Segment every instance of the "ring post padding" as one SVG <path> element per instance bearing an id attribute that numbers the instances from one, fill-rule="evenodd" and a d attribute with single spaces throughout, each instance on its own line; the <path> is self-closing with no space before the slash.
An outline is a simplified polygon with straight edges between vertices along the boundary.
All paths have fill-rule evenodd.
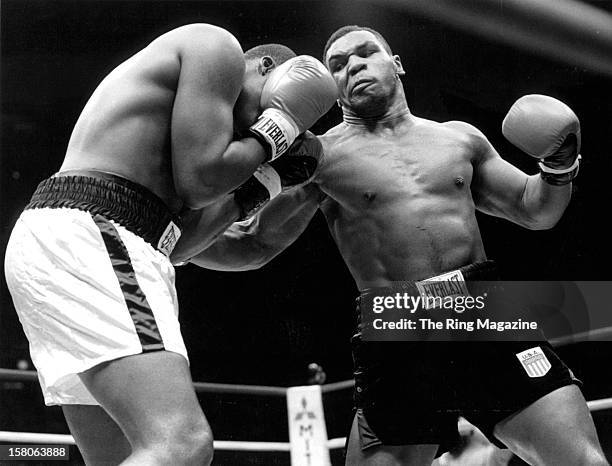
<path id="1" fill-rule="evenodd" d="M 321 388 L 318 384 L 310 386 L 304 386 L 292 387 L 287 390 L 287 404 L 291 461 L 291 466 L 305 466 L 309 465 L 330 466 L 331 462 L 328 446 L 328 440 L 324 415 Z"/>

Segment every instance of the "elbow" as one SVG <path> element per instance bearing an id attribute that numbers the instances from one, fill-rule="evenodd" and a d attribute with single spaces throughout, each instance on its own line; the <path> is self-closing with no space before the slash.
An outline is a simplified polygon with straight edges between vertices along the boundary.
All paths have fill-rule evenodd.
<path id="1" fill-rule="evenodd" d="M 253 271 L 261 269 L 264 266 L 271 260 L 265 257 L 252 255 L 249 257 L 243 257 L 241 261 L 237 261 L 227 270 L 238 272 Z"/>
<path id="2" fill-rule="evenodd" d="M 244 257 L 244 261 L 242 264 L 242 270 L 257 270 L 262 268 L 274 259 L 283 249 L 283 248 L 278 245 L 267 242 L 255 237 L 251 237 L 251 241 L 249 247 L 249 252 L 248 257 Z"/>
<path id="3" fill-rule="evenodd" d="M 218 200 L 227 194 L 227 190 L 220 187 L 222 186 L 215 186 L 208 183 L 199 182 L 190 183 L 185 181 L 180 183 L 175 183 L 175 189 L 178 196 L 183 202 L 185 207 L 187 207 L 192 210 L 199 210 L 209 205 Z"/>
<path id="4" fill-rule="evenodd" d="M 261 266 L 254 262 L 245 262 L 240 264 L 230 264 L 232 265 L 225 264 L 213 266 L 208 265 L 203 267 L 219 271 L 228 272 L 245 272 L 258 270 Z"/>
<path id="5" fill-rule="evenodd" d="M 222 264 L 217 264 L 217 270 L 220 270 L 232 272 L 242 272 L 259 270 L 266 265 L 277 255 L 279 251 L 274 250 L 263 244 L 257 243 L 251 243 L 248 253 L 242 253 L 239 257 L 235 257 L 231 260 L 224 260 Z"/>
<path id="6" fill-rule="evenodd" d="M 530 230 L 535 231 L 542 231 L 551 229 L 555 226 L 557 222 L 535 222 L 524 226 Z"/>
<path id="7" fill-rule="evenodd" d="M 523 218 L 521 222 L 522 226 L 530 230 L 537 231 L 549 230 L 555 227 L 559 221 L 562 215 L 557 215 L 545 214 L 541 213 L 537 215 L 530 216 Z"/>
<path id="8" fill-rule="evenodd" d="M 258 242 L 257 246 L 254 251 L 255 253 L 252 258 L 248 265 L 248 270 L 256 270 L 260 269 L 272 261 L 272 260 L 280 251 L 266 244 Z"/>
<path id="9" fill-rule="evenodd" d="M 233 270 L 238 272 L 253 271 L 261 269 L 263 266 L 267 264 L 267 260 L 266 262 L 262 261 L 256 261 L 246 264 L 244 264 L 240 267 Z"/>
<path id="10" fill-rule="evenodd" d="M 260 256 L 256 257 L 248 258 L 250 259 L 245 258 L 239 263 L 235 262 L 231 265 L 225 264 L 221 267 L 217 269 L 220 270 L 234 272 L 243 272 L 259 270 L 266 265 L 271 261 L 273 257 L 267 257 Z"/>
<path id="11" fill-rule="evenodd" d="M 522 195 L 517 204 L 516 210 L 521 218 L 518 223 L 530 230 L 549 230 L 556 226 L 563 215 L 569 202 L 569 197 L 565 198 L 555 198 L 536 196 L 528 196 L 527 183 Z"/>

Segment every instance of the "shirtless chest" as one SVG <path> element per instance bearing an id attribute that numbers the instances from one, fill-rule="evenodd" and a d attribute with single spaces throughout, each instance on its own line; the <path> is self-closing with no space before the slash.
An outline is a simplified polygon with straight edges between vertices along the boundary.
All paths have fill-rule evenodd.
<path id="1" fill-rule="evenodd" d="M 471 201 L 470 184 L 472 179 L 474 155 L 466 141 L 452 131 L 436 128 L 425 127 L 408 129 L 397 133 L 386 133 L 354 132 L 340 138 L 332 144 L 317 178 L 320 187 L 346 215 L 355 214 L 363 215 L 371 211 L 377 213 L 382 209 L 404 204 L 406 209 L 421 200 L 437 200 L 454 203 Z"/>
<path id="2" fill-rule="evenodd" d="M 483 258 L 484 254 L 474 213 L 475 209 L 470 189 L 475 157 L 469 138 L 463 133 L 434 122 L 385 133 L 371 133 L 367 131 L 348 131 L 334 138 L 323 137 L 325 157 L 316 179 L 321 190 L 327 195 L 321 206 L 338 247 L 359 287 L 380 286 L 395 280 L 418 279 L 431 276 Z"/>

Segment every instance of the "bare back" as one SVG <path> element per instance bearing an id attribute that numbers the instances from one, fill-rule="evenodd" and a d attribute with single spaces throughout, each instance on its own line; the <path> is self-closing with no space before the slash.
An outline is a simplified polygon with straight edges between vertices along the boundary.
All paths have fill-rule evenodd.
<path id="1" fill-rule="evenodd" d="M 117 67 L 105 78 L 92 95 L 80 116 L 73 131 L 61 170 L 80 169 L 100 170 L 120 175 L 146 187 L 163 199 L 171 208 L 178 209 L 180 205 L 173 187 L 170 153 L 170 135 L 172 108 L 180 72 L 178 50 L 161 38 Z"/>
<path id="2" fill-rule="evenodd" d="M 69 143 L 65 160 L 60 170 L 98 170 L 122 176 L 144 186 L 156 194 L 174 211 L 179 211 L 187 200 L 199 207 L 206 205 L 210 182 L 233 137 L 233 108 L 243 84 L 245 64 L 241 47 L 233 36 L 221 28 L 204 24 L 192 24 L 175 29 L 159 37 L 142 50 L 115 68 L 99 85 L 87 103 L 76 124 Z M 230 190 L 219 189 L 223 193 Z"/>
<path id="3" fill-rule="evenodd" d="M 367 129 L 342 123 L 322 137 L 326 155 L 316 178 L 320 188 L 327 196 L 321 206 L 333 236 L 359 288 L 385 285 L 392 281 L 421 279 L 486 258 L 475 216 L 475 207 L 470 188 L 476 155 L 471 144 L 469 135 L 450 124 L 442 124 L 410 116 L 400 123 L 388 128 Z"/>

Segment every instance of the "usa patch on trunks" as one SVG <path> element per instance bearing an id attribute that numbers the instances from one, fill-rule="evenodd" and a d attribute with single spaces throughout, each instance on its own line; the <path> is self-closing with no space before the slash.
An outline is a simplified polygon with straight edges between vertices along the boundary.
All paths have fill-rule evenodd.
<path id="1" fill-rule="evenodd" d="M 544 376 L 551 369 L 551 364 L 539 345 L 538 346 L 533 348 L 532 348 L 516 354 L 516 355 L 529 377 L 534 378 Z"/>

